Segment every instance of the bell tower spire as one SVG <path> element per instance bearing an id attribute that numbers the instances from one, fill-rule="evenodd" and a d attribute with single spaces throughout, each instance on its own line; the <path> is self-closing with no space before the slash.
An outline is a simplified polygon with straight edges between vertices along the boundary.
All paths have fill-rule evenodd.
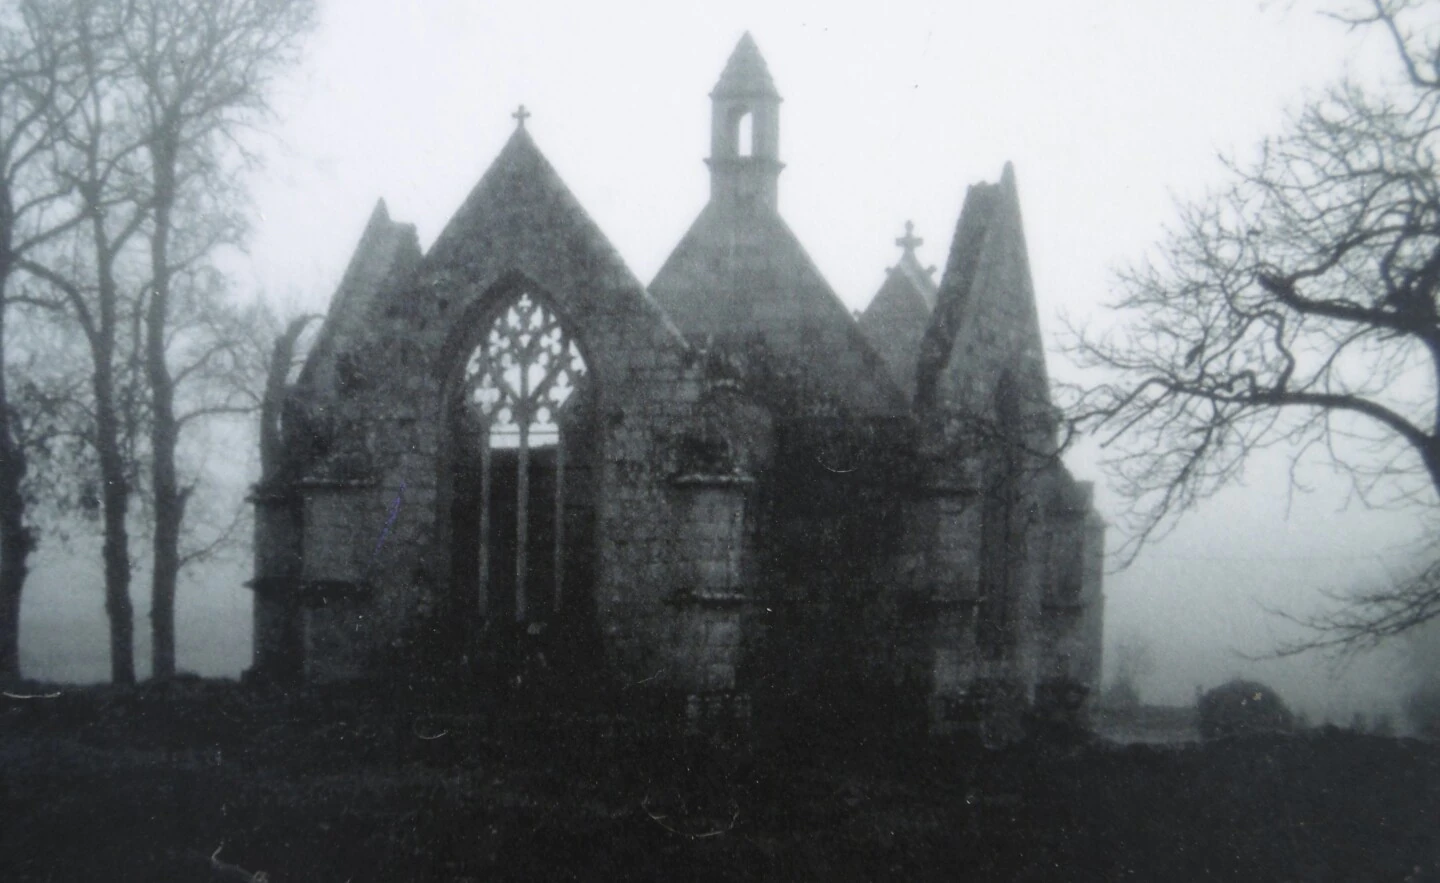
<path id="1" fill-rule="evenodd" d="M 715 88 L 710 94 L 712 101 L 712 132 L 711 155 L 707 160 L 711 173 L 711 202 L 718 207 L 729 209 L 763 206 L 773 211 L 777 208 L 778 177 L 783 166 L 778 157 L 780 96 L 776 90 L 765 62 L 748 31 L 742 37 L 730 57 Z"/>

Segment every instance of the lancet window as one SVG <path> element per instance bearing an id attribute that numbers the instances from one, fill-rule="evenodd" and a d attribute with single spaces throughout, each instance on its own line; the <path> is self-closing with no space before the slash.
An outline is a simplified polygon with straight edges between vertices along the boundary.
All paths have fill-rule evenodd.
<path id="1" fill-rule="evenodd" d="M 561 428 L 565 408 L 583 382 L 588 369 L 577 345 L 544 302 L 524 292 L 498 313 L 480 344 L 469 354 L 464 371 L 464 403 L 483 431 L 479 530 L 481 597 L 493 616 L 511 614 L 520 623 L 544 620 L 561 605 L 564 566 L 566 453 Z"/>

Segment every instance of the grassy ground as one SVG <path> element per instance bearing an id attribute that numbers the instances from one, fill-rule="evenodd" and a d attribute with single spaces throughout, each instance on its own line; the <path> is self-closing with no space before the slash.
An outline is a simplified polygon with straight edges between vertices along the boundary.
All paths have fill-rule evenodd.
<path id="1" fill-rule="evenodd" d="M 216 847 L 223 862 L 267 874 L 273 883 L 382 880 L 1304 880 L 1367 881 L 1440 880 L 1440 746 L 1332 731 L 1204 745 L 1120 748 L 1098 742 L 994 752 L 957 744 L 915 747 L 857 735 L 860 725 L 834 728 L 823 742 L 768 737 L 722 752 L 664 736 L 614 713 L 563 714 L 395 694 L 383 697 L 326 692 L 283 695 L 209 683 L 127 691 L 89 690 L 0 704 L 0 881 L 199 881 L 228 879 L 209 864 Z"/>

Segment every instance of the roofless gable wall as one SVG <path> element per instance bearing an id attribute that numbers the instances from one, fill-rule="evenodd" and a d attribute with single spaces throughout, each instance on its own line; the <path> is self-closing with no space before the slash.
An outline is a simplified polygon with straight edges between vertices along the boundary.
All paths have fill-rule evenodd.
<path id="1" fill-rule="evenodd" d="M 1036 468 L 1016 449 L 1017 425 L 1049 408 L 1044 369 L 1013 175 L 970 191 L 939 293 L 916 256 L 913 230 L 896 242 L 906 249 L 862 331 L 776 211 L 780 98 L 753 40 L 744 36 L 712 93 L 712 197 L 647 291 L 636 279 L 526 132 L 523 108 L 514 134 L 423 257 L 410 229 L 378 207 L 285 412 L 285 465 L 257 496 L 256 670 L 271 677 L 328 680 L 375 675 L 456 679 L 504 693 L 662 698 L 694 724 L 758 714 L 831 730 L 840 719 L 942 727 L 1007 716 L 1043 692 L 1037 679 L 1091 677 L 1098 671 L 1098 581 L 1072 589 L 1079 561 L 1092 572 L 1094 533 L 1053 487 L 1067 487 L 1053 458 Z M 1004 430 L 955 446 L 951 428 L 976 412 Z M 913 407 L 894 380 L 914 366 L 917 392 Z M 867 332 L 897 344 L 882 360 Z"/>

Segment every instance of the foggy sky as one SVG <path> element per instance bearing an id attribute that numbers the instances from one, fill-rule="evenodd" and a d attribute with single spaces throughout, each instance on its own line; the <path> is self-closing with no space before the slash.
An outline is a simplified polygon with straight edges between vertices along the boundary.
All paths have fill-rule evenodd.
<path id="1" fill-rule="evenodd" d="M 1121 0 L 1064 0 L 1007 4 L 941 2 L 853 3 L 506 3 L 478 0 L 330 0 L 301 70 L 281 85 L 276 136 L 262 143 L 267 165 L 253 180 L 255 228 L 250 251 L 231 260 L 241 294 L 264 297 L 283 312 L 324 310 L 376 199 L 385 198 L 393 219 L 415 223 L 427 247 L 508 138 L 521 102 L 533 113 L 527 124 L 541 149 L 641 280 L 647 283 L 706 201 L 710 90 L 740 34 L 751 31 L 782 95 L 780 210 L 830 283 L 851 309 L 863 309 L 900 253 L 893 243 L 909 219 L 926 240 L 920 259 L 942 267 L 967 183 L 997 179 L 1004 161 L 1014 161 L 1052 376 L 1074 376 L 1054 351 L 1062 315 L 1104 324 L 1111 266 L 1140 257 L 1174 215 L 1173 199 L 1198 196 L 1225 179 L 1217 154 L 1248 156 L 1261 136 L 1279 129 L 1282 113 L 1349 67 L 1366 77 L 1385 48 L 1372 36 L 1364 44 L 1302 3 L 1261 5 L 1253 0 L 1138 4 Z M 1232 653 L 1262 653 L 1285 633 L 1261 606 L 1303 607 L 1321 588 L 1342 589 L 1384 577 L 1392 545 L 1414 533 L 1413 519 L 1346 509 L 1343 491 L 1325 469 L 1306 471 L 1318 492 L 1288 499 L 1282 460 L 1255 463 L 1244 486 L 1213 501 L 1107 585 L 1107 640 L 1139 633 L 1154 642 L 1157 671 L 1144 693 L 1151 701 L 1188 702 L 1194 689 L 1242 672 L 1263 677 L 1317 717 L 1388 704 L 1370 679 L 1387 664 L 1367 663 L 1336 677 L 1312 661 L 1255 665 Z M 246 592 L 221 579 L 181 597 L 181 668 L 232 672 L 247 663 L 248 642 L 224 643 L 219 663 L 201 656 L 200 629 L 237 621 L 248 629 Z M 99 582 L 91 599 L 37 573 L 25 602 L 30 658 L 55 616 L 101 623 Z M 1100 479 L 1090 451 L 1070 461 L 1081 479 Z M 145 582 L 137 579 L 137 633 L 144 631 Z M 1101 488 L 1101 512 L 1115 501 Z"/>

